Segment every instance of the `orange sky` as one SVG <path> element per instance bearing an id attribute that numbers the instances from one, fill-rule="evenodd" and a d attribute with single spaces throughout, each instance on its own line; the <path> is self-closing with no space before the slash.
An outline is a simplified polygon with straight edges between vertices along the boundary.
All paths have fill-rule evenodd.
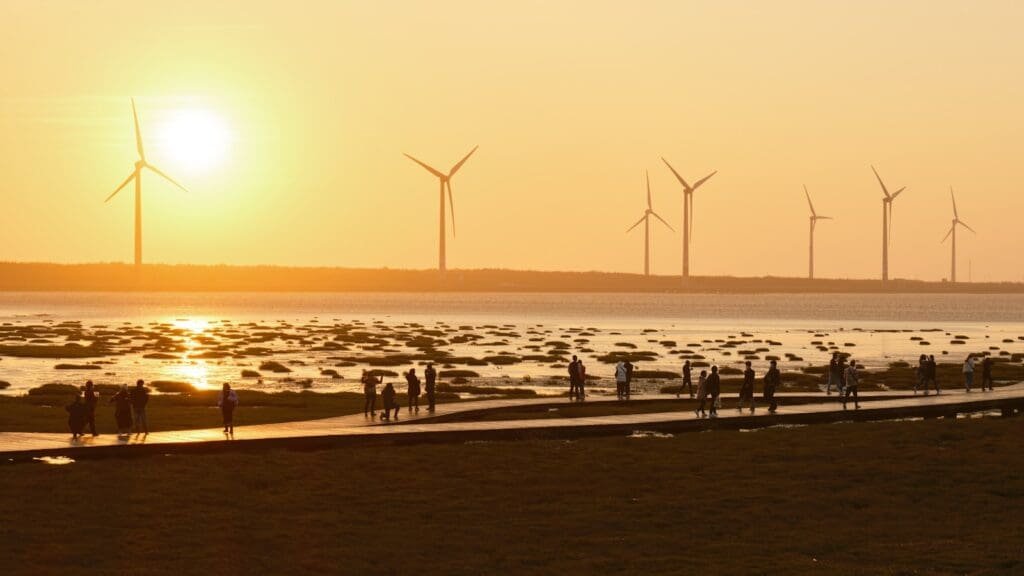
<path id="1" fill-rule="evenodd" d="M 147 262 L 318 265 L 420 268 L 436 266 L 437 180 L 401 156 L 406 151 L 445 170 L 475 144 L 481 147 L 454 180 L 457 236 L 449 241 L 449 267 L 641 271 L 642 232 L 623 233 L 643 212 L 642 170 L 650 168 L 655 207 L 678 231 L 681 227 L 681 190 L 658 159 L 663 154 L 690 179 L 720 170 L 696 195 L 692 261 L 693 274 L 804 275 L 807 267 L 807 208 L 800 185 L 807 183 L 819 212 L 838 218 L 817 227 L 817 276 L 866 278 L 880 275 L 880 192 L 868 165 L 875 164 L 891 188 L 909 187 L 896 203 L 891 276 L 937 280 L 949 274 L 949 247 L 939 242 L 950 224 L 949 184 L 957 189 L 961 217 L 980 234 L 960 234 L 960 278 L 980 280 L 1024 280 L 1018 165 L 1024 154 L 1024 75 L 1020 74 L 1024 3 L 1009 1 L 622 1 L 273 2 L 5 0 L 0 6 L 0 195 L 0 260 L 71 262 L 131 261 L 132 209 L 130 190 L 105 205 L 102 201 L 130 171 L 135 157 L 128 98 L 135 95 L 151 161 L 193 190 L 188 195 L 148 177 L 145 184 L 145 255 Z M 201 109 L 222 118 L 232 137 L 225 160 L 203 172 L 192 171 L 157 141 L 161 127 L 181 109 Z M 668 275 L 680 272 L 680 235 L 655 227 L 652 270 Z"/>

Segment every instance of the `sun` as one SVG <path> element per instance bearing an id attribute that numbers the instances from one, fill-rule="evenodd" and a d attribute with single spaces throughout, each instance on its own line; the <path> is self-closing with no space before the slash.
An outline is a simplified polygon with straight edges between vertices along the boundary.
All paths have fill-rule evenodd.
<path id="1" fill-rule="evenodd" d="M 157 137 L 161 151 L 169 160 L 177 164 L 182 169 L 194 174 L 206 173 L 222 165 L 225 161 L 231 145 L 232 134 L 223 118 L 211 110 L 199 108 L 187 108 L 172 110 L 159 126 Z"/>

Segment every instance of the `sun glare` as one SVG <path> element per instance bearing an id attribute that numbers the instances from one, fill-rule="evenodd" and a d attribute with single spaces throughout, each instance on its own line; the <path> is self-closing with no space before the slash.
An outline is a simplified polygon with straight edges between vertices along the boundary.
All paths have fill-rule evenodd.
<path id="1" fill-rule="evenodd" d="M 210 110 L 190 108 L 176 110 L 170 113 L 160 127 L 158 135 L 161 151 L 172 161 L 176 163 L 183 169 L 194 174 L 206 172 L 223 164 L 230 147 L 232 135 L 224 119 Z"/>

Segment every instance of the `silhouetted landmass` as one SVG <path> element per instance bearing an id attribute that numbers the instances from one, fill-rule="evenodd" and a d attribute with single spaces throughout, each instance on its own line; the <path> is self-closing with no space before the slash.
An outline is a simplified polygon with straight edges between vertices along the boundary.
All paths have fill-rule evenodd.
<path id="1" fill-rule="evenodd" d="M 880 280 L 818 279 L 772 277 L 749 278 L 735 277 L 692 277 L 684 284 L 679 276 L 646 276 L 626 273 L 521 271 L 496 269 L 456 270 L 440 273 L 435 270 L 414 270 L 253 266 L 145 265 L 139 270 L 128 264 L 0 263 L 0 291 L 229 291 L 252 292 L 566 292 L 817 293 L 1024 293 L 1024 284 L 1013 282 L 991 283 L 950 283 L 895 279 L 883 284 Z"/>

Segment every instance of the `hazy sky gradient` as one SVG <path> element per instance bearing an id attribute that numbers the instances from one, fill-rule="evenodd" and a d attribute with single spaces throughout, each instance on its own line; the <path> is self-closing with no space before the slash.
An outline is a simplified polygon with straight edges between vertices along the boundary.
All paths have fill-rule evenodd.
<path id="1" fill-rule="evenodd" d="M 819 212 L 837 220 L 818 224 L 816 274 L 823 277 L 876 277 L 880 275 L 881 193 L 868 166 L 873 163 L 892 188 L 909 187 L 896 203 L 891 276 L 937 280 L 949 274 L 949 245 L 939 243 L 951 223 L 949 185 L 957 190 L 961 217 L 980 234 L 960 234 L 960 279 L 991 280 L 1023 280 L 1020 163 L 1024 155 L 1024 76 L 1020 72 L 1024 3 L 1011 1 L 811 1 L 314 2 L 100 1 L 5 0 L 0 6 L 0 183 L 0 259 L 67 262 L 130 261 L 132 254 L 132 194 L 102 201 L 130 171 L 135 157 L 128 98 L 135 95 L 151 160 L 193 189 L 188 195 L 147 177 L 144 197 L 146 261 L 424 268 L 436 266 L 437 182 L 401 155 L 406 151 L 445 170 L 476 143 L 480 149 L 453 181 L 458 235 L 449 242 L 449 267 L 642 271 L 642 231 L 624 232 L 643 213 L 643 170 L 650 169 L 655 207 L 678 231 L 655 228 L 652 271 L 676 275 L 681 269 L 681 189 L 658 159 L 663 154 L 689 179 L 720 170 L 696 195 L 691 272 L 700 275 L 806 275 L 808 211 L 801 186 L 809 186 Z M 227 162 L 206 174 L 191 174 L 153 141 L 160 122 L 182 106 L 208 109 L 225 118 L 235 138 Z"/>

